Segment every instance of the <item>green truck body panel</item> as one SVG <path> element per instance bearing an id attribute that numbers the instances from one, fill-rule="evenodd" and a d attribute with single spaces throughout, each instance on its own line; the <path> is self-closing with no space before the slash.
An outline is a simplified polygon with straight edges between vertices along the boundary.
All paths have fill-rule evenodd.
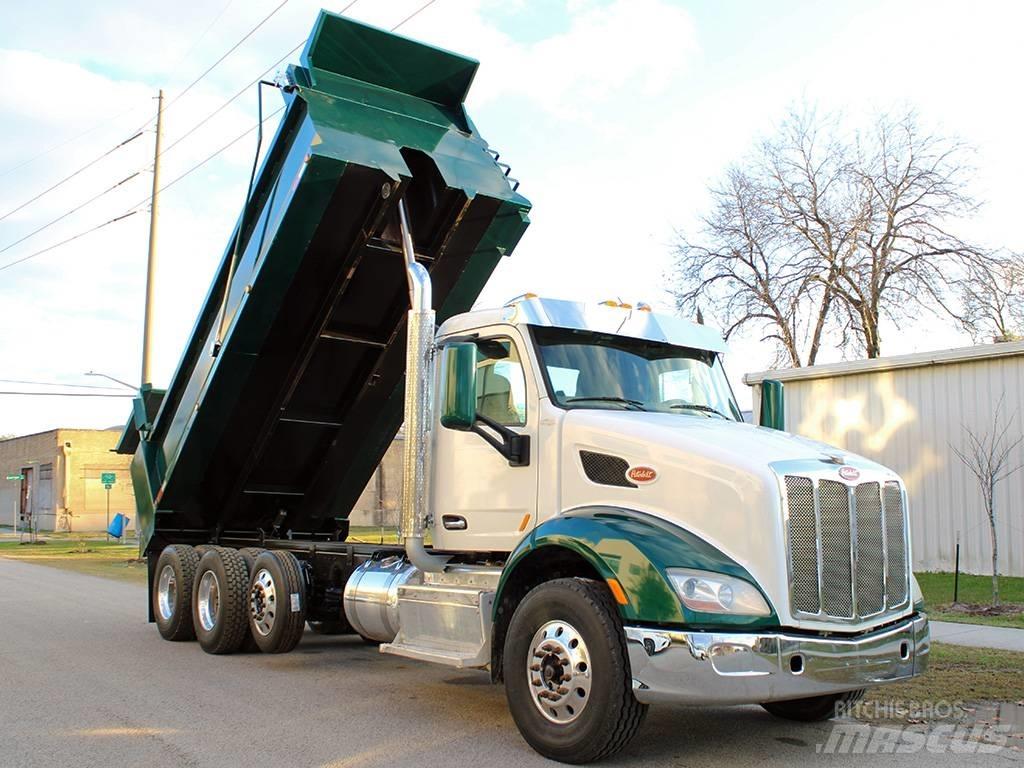
<path id="1" fill-rule="evenodd" d="M 582 556 L 603 578 L 618 580 L 628 599 L 628 604 L 619 607 L 624 621 L 646 624 L 686 626 L 692 628 L 748 628 L 778 626 L 778 619 L 774 611 L 766 617 L 737 616 L 694 612 L 682 605 L 667 576 L 667 568 L 688 568 L 723 574 L 743 579 L 756 586 L 756 582 L 744 568 L 692 532 L 654 516 L 640 512 L 616 507 L 586 507 L 570 511 L 541 523 L 514 550 L 503 573 L 494 603 L 496 611 L 501 602 L 502 591 L 521 560 L 545 547 L 561 547 Z"/>
<path id="2" fill-rule="evenodd" d="M 167 390 L 141 392 L 117 450 L 135 454 L 133 467 L 140 532 L 146 549 L 155 550 L 169 543 L 206 541 L 224 534 L 276 535 L 316 541 L 345 539 L 348 515 L 402 421 L 407 288 L 396 217 L 398 199 L 407 205 L 418 259 L 430 271 L 438 322 L 470 308 L 500 259 L 512 251 L 527 227 L 529 206 L 470 121 L 462 104 L 478 65 L 475 61 L 328 13 L 321 13 L 299 65 L 291 67 L 283 91 L 287 106 L 223 256 L 183 356 Z"/>

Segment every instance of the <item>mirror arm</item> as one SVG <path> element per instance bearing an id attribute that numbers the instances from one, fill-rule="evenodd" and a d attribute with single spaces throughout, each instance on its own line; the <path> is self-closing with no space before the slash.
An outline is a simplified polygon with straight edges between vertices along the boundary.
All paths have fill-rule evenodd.
<path id="1" fill-rule="evenodd" d="M 530 465 L 530 435 L 522 435 L 506 427 L 483 415 L 478 413 L 470 430 L 480 436 L 508 460 L 509 465 L 514 467 Z M 481 424 L 498 434 L 500 439 L 482 428 Z"/>

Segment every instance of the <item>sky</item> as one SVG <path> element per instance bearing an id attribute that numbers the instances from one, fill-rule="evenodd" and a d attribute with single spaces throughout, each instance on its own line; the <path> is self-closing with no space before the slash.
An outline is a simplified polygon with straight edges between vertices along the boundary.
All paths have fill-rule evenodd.
<path id="1" fill-rule="evenodd" d="M 878 111 L 916 109 L 923 125 L 975 146 L 972 192 L 986 204 L 972 220 L 957 223 L 958 231 L 987 245 L 1024 250 L 1019 218 L 1024 157 L 1020 150 L 1019 37 L 1024 11 L 1020 3 L 878 2 L 691 2 L 667 0 L 437 0 L 401 28 L 406 35 L 474 57 L 482 63 L 466 107 L 481 133 L 512 167 L 533 207 L 531 226 L 514 254 L 500 264 L 477 304 L 491 307 L 524 292 L 583 301 L 647 301 L 659 311 L 674 312 L 670 292 L 673 241 L 678 231 L 694 232 L 709 203 L 708 188 L 761 137 L 772 133 L 790 107 L 807 102 L 854 125 Z M 6 74 L 0 109 L 0 392 L 42 390 L 84 394 L 131 393 L 86 371 L 96 371 L 133 384 L 139 379 L 153 139 L 151 124 L 159 88 L 167 95 L 161 183 L 175 183 L 161 195 L 154 328 L 153 384 L 165 386 L 173 373 L 243 201 L 256 145 L 254 88 L 192 132 L 191 128 L 303 41 L 322 3 L 291 0 L 179 0 L 173 4 L 127 0 L 37 0 L 0 9 L 0 70 Z M 0 395 L 0 434 L 26 434 L 56 427 L 106 427 L 126 420 L 129 398 Z M 971 340 L 937 318 L 923 317 L 917 324 L 883 330 L 884 355 L 965 346 Z M 732 340 L 726 361 L 740 404 L 750 404 L 742 373 L 768 368 L 774 352 L 753 328 Z M 389 28 L 422 7 L 424 0 L 358 0 L 346 14 Z M 12 210 L 128 138 L 130 142 L 14 214 Z M 6 269 L 2 266 L 63 241 L 132 210 L 133 215 Z M 196 85 L 188 86 L 276 7 L 280 9 Z M 177 182 L 194 165 L 236 139 L 229 149 Z M 266 91 L 265 116 L 280 106 L 278 94 Z M 58 382 L 66 388 L 16 382 Z M 839 359 L 832 350 L 820 362 Z"/>

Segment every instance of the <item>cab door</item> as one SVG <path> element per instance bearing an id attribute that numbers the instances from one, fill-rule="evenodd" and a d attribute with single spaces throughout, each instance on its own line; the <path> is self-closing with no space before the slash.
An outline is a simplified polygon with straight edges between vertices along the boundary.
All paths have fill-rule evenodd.
<path id="1" fill-rule="evenodd" d="M 517 434 L 529 436 L 529 452 L 526 465 L 512 466 L 509 459 L 477 432 L 447 429 L 436 420 L 432 463 L 431 506 L 433 521 L 433 542 L 436 549 L 510 552 L 535 522 L 538 473 L 534 453 L 537 442 L 537 393 L 521 337 L 510 329 L 500 332 L 473 340 L 477 350 L 477 414 L 481 422 L 488 420 Z M 482 423 L 478 426 L 493 437 L 495 433 Z"/>

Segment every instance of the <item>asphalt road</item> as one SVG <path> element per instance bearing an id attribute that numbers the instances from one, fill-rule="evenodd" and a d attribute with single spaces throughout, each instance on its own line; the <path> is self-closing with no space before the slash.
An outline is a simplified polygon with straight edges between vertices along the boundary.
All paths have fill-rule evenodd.
<path id="1" fill-rule="evenodd" d="M 307 635 L 294 653 L 276 656 L 254 654 L 217 657 L 204 654 L 195 643 L 165 643 L 145 618 L 146 590 L 140 586 L 0 559 L 0 767 L 30 766 L 194 766 L 259 768 L 263 766 L 428 767 L 552 765 L 532 752 L 520 738 L 507 711 L 502 687 L 491 685 L 485 673 L 465 672 L 388 657 L 353 639 Z M 601 765 L 726 767 L 878 764 L 921 767 L 1022 765 L 1024 754 L 1006 749 L 996 754 L 959 754 L 945 747 L 891 755 L 817 754 L 815 744 L 827 744 L 832 725 L 797 725 L 775 720 L 758 708 L 700 709 L 665 706 L 653 708 L 640 734 L 625 752 Z"/>

